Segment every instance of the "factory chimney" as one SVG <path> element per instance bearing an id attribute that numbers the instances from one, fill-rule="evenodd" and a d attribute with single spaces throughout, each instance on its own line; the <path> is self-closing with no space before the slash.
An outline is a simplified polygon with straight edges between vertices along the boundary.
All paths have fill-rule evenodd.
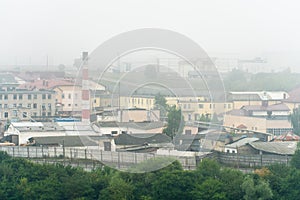
<path id="1" fill-rule="evenodd" d="M 90 100 L 89 87 L 88 68 L 88 52 L 83 52 L 82 55 L 82 122 L 90 123 Z"/>

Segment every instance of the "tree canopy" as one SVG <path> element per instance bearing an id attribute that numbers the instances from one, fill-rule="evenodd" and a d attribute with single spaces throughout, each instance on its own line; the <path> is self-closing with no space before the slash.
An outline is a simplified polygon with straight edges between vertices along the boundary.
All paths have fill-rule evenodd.
<path id="1" fill-rule="evenodd" d="M 238 170 L 222 166 L 212 159 L 203 159 L 199 164 L 196 170 L 189 171 L 183 170 L 179 162 L 175 161 L 168 166 L 156 171 L 145 173 L 130 173 L 120 172 L 107 167 L 88 172 L 84 171 L 80 168 L 74 168 L 69 166 L 65 167 L 61 165 L 42 165 L 33 163 L 28 160 L 8 157 L 6 153 L 0 152 L 0 199 L 124 199 L 128 200 L 181 199 L 210 199 L 220 200 L 251 199 L 258 199 L 265 200 L 269 199 L 282 200 L 282 199 L 289 200 L 299 199 L 300 193 L 299 189 L 300 185 L 300 169 L 293 166 L 279 165 L 272 165 L 255 171 L 251 173 L 243 173 Z M 146 167 L 144 164 L 140 167 Z"/>

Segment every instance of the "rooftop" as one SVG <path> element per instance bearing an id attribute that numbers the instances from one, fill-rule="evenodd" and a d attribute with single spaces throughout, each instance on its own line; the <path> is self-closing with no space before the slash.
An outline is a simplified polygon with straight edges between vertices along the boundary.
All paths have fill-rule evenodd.
<path id="1" fill-rule="evenodd" d="M 139 145 L 150 144 L 165 143 L 169 143 L 171 142 L 171 138 L 164 134 L 162 134 L 158 133 L 159 134 L 121 134 L 115 138 L 115 144 L 118 145 Z"/>
<path id="2" fill-rule="evenodd" d="M 98 146 L 98 141 L 102 139 L 111 139 L 111 137 L 104 135 L 106 136 L 96 136 L 98 137 L 92 136 L 59 136 L 39 137 L 35 137 L 28 139 L 31 141 L 35 140 L 35 145 L 38 146 L 42 145 L 45 146 L 57 146 L 74 147 L 93 146 Z"/>
<path id="3" fill-rule="evenodd" d="M 285 155 L 292 155 L 294 154 L 297 147 L 297 142 L 253 142 L 248 144 L 253 147 L 253 148 L 264 152 L 276 154 Z"/>
<path id="4" fill-rule="evenodd" d="M 249 143 L 254 142 L 260 140 L 257 138 L 243 138 L 230 144 L 228 144 L 224 147 L 231 148 L 237 148 L 245 145 Z"/>

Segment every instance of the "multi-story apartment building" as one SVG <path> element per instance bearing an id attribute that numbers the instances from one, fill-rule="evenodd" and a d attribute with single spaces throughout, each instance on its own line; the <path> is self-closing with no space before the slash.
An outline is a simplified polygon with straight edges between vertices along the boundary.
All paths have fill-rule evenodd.
<path id="1" fill-rule="evenodd" d="M 48 90 L 33 90 L 16 89 L 12 90 L 0 90 L 0 120 L 9 120 L 13 121 L 28 120 L 32 118 L 35 119 L 47 120 L 49 118 L 55 115 L 55 100 L 54 96 L 55 92 Z"/>
<path id="2" fill-rule="evenodd" d="M 82 106 L 81 107 L 82 101 L 81 102 L 82 94 L 82 90 L 81 86 L 77 85 L 60 85 L 62 86 L 58 86 L 54 87 L 55 94 L 55 98 L 57 109 L 58 115 L 63 116 L 81 116 Z"/>

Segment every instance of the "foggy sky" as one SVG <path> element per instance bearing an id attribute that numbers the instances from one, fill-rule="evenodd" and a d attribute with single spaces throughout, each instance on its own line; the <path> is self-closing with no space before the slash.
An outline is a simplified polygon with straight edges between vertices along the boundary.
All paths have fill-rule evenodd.
<path id="1" fill-rule="evenodd" d="M 202 46 L 210 56 L 233 57 L 241 58 L 266 57 L 275 67 L 291 67 L 295 72 L 300 66 L 300 11 L 299 13 L 300 3 L 296 1 L 252 0 L 246 1 L 238 0 L 215 1 L 209 0 L 205 1 L 143 0 L 110 1 L 68 0 L 61 1 L 57 0 L 0 0 L 0 65 L 29 64 L 45 64 L 47 55 L 50 65 L 56 65 L 61 64 L 72 65 L 74 58 L 79 57 L 82 51 L 92 51 L 103 42 L 113 36 L 129 30 L 151 27 L 169 29 L 186 35 Z"/>

